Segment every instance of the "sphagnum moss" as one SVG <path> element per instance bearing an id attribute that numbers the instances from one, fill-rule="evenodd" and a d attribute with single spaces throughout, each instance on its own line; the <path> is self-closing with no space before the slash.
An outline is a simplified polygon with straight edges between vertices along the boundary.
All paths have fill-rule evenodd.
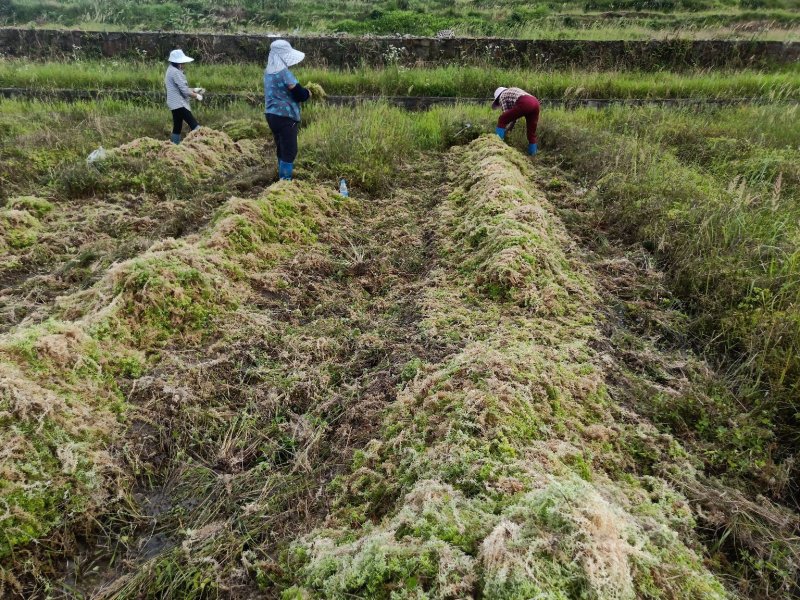
<path id="1" fill-rule="evenodd" d="M 592 320 L 596 294 L 590 281 L 567 253 L 568 236 L 540 193 L 525 178 L 528 168 L 518 154 L 492 138 L 483 138 L 451 154 L 450 193 L 438 208 L 437 240 L 447 274 L 436 281 L 457 290 L 442 303 L 441 290 L 429 294 L 424 302 L 429 335 L 441 335 L 438 324 L 457 319 L 467 340 L 471 329 L 484 332 L 445 362 L 428 368 L 401 391 L 385 417 L 383 435 L 358 455 L 352 474 L 339 481 L 339 500 L 327 526 L 294 543 L 286 568 L 295 575 L 298 586 L 286 592 L 285 597 L 457 598 L 476 594 L 493 598 L 727 598 L 722 582 L 707 570 L 697 549 L 692 512 L 661 471 L 668 464 L 691 474 L 693 466 L 671 441 L 643 422 L 627 417 L 606 392 L 602 363 L 591 345 L 600 337 Z M 639 466 L 630 448 L 640 440 L 654 463 Z M 482 330 L 485 317 L 491 315 L 494 327 Z"/>
<path id="2" fill-rule="evenodd" d="M 113 509 L 115 501 L 130 491 L 132 475 L 110 450 L 111 442 L 123 433 L 126 404 L 118 387 L 118 379 L 141 374 L 149 355 L 158 354 L 165 344 L 188 344 L 213 330 L 213 318 L 230 311 L 248 294 L 248 267 L 261 267 L 313 243 L 315 233 L 345 201 L 325 190 L 308 184 L 281 182 L 252 200 L 232 199 L 209 228 L 186 239 L 162 243 L 135 259 L 119 264 L 91 289 L 60 300 L 60 320 L 53 319 L 42 325 L 22 327 L 0 338 L 0 439 L 2 464 L 0 560 L 8 566 L 25 553 L 29 542 L 46 539 L 57 526 L 74 530 L 77 524 Z M 211 161 L 198 157 L 200 174 L 234 160 L 239 147 L 221 138 Z M 16 581 L 3 565 L 0 581 Z M 202 140 L 217 139 L 213 132 L 203 131 Z M 44 208 L 45 204 L 26 202 L 26 208 Z M 193 154 L 192 144 L 187 144 L 186 156 Z"/>

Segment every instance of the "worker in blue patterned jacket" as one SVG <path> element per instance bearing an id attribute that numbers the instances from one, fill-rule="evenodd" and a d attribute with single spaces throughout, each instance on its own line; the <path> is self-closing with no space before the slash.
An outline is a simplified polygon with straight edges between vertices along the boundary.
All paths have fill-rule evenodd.
<path id="1" fill-rule="evenodd" d="M 271 43 L 268 61 L 264 76 L 265 114 L 269 126 L 274 136 L 278 160 L 279 179 L 292 180 L 293 164 L 298 153 L 297 138 L 300 119 L 300 104 L 310 98 L 310 92 L 301 86 L 289 68 L 304 60 L 305 54 L 292 48 L 288 41 L 278 40 Z"/>

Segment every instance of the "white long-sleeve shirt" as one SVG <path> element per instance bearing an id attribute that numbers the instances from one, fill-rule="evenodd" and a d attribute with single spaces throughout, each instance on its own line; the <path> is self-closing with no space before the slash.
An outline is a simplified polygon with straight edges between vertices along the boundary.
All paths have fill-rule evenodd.
<path id="1" fill-rule="evenodd" d="M 187 79 L 183 71 L 171 65 L 167 69 L 165 78 L 166 96 L 166 101 L 169 109 L 174 110 L 180 108 L 185 108 L 190 111 L 190 105 L 188 100 L 192 91 L 189 87 Z"/>

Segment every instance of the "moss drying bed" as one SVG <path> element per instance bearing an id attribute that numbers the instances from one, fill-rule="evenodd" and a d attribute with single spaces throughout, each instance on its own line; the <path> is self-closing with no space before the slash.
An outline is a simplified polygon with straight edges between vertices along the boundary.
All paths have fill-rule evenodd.
<path id="1" fill-rule="evenodd" d="M 786 572 L 762 587 L 789 597 L 795 571 L 797 516 L 704 474 L 707 463 L 697 457 L 720 446 L 682 442 L 652 425 L 654 392 L 674 384 L 659 350 L 630 334 L 642 372 L 632 373 L 613 323 L 603 322 L 611 311 L 606 282 L 599 280 L 543 193 L 529 160 L 491 136 L 439 156 L 428 156 L 412 171 L 396 170 L 396 190 L 366 202 L 348 202 L 314 184 L 281 182 L 251 198 L 230 198 L 198 234 L 161 241 L 133 259 L 111 267 L 93 287 L 60 299 L 48 321 L 0 337 L 0 415 L 6 479 L 2 580 L 21 593 L 57 582 L 59 572 L 93 598 L 155 597 L 414 598 L 728 598 L 725 555 L 702 534 L 699 523 L 730 530 L 738 546 Z M 47 220 L 46 206 L 29 199 L 8 207 Z M 88 539 L 90 548 L 75 551 L 75 538 Z M 76 559 L 66 569 L 55 564 L 63 555 Z M 130 151 L 150 152 L 144 141 Z M 81 527 L 96 518 L 103 528 Z"/>
<path id="2" fill-rule="evenodd" d="M 592 283 L 570 254 L 570 238 L 541 193 L 529 183 L 529 168 L 519 154 L 491 138 L 482 138 L 450 155 L 451 189 L 438 209 L 436 235 L 443 262 L 433 274 L 424 304 L 423 330 L 431 343 L 458 343 L 462 348 L 443 363 L 428 365 L 398 396 L 385 415 L 382 434 L 355 457 L 351 473 L 336 480 L 337 498 L 326 525 L 293 544 L 285 566 L 297 583 L 284 597 L 412 597 L 571 598 L 720 598 L 729 596 L 721 580 L 706 567 L 703 548 L 695 534 L 695 513 L 677 483 L 696 480 L 696 463 L 679 444 L 612 399 L 606 383 L 610 357 L 593 349 L 603 344 L 596 320 L 597 295 Z"/>
<path id="3" fill-rule="evenodd" d="M 10 198 L 0 213 L 0 329 L 6 329 L 27 319 L 40 320 L 46 317 L 56 296 L 87 288 L 100 278 L 110 265 L 140 254 L 155 241 L 171 236 L 178 237 L 197 228 L 230 193 L 240 174 L 253 170 L 266 171 L 262 150 L 252 139 L 235 142 L 223 132 L 202 128 L 190 134 L 180 146 L 146 137 L 109 151 L 106 159 L 96 163 L 71 165 L 57 173 L 50 189 L 44 191 L 45 198 L 26 196 Z"/>
<path id="4" fill-rule="evenodd" d="M 314 242 L 314 233 L 334 214 L 341 201 L 322 189 L 305 184 L 280 183 L 253 200 L 233 199 L 219 212 L 216 222 L 199 234 L 179 241 L 167 241 L 134 259 L 115 266 L 90 290 L 61 299 L 56 315 L 42 325 L 20 328 L 0 339 L 0 367 L 3 376 L 0 391 L 0 444 L 4 449 L 0 501 L 5 508 L 1 518 L 0 559 L 19 565 L 27 554 L 27 542 L 48 540 L 51 550 L 68 541 L 56 539 L 90 529 L 94 519 L 117 508 L 130 492 L 133 476 L 124 458 L 109 451 L 124 432 L 128 406 L 118 385 L 141 375 L 168 343 L 189 347 L 214 334 L 214 320 L 232 311 L 251 294 L 250 270 L 264 268 Z M 2 571 L 13 582 L 13 574 Z"/>

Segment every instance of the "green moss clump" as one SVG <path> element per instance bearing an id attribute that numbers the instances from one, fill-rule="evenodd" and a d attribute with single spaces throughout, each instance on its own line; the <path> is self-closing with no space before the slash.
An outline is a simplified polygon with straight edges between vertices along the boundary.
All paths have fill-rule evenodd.
<path id="1" fill-rule="evenodd" d="M 297 182 L 278 182 L 258 198 L 251 200 L 233 199 L 218 213 L 214 234 L 209 237 L 207 246 L 222 250 L 237 260 L 241 260 L 241 254 L 253 254 L 268 258 L 301 244 L 312 244 L 316 242 L 318 233 L 336 212 L 345 206 L 346 202 L 332 192 L 323 188 Z"/>
<path id="2" fill-rule="evenodd" d="M 244 277 L 230 278 L 232 272 L 242 274 L 315 243 L 316 235 L 344 204 L 333 195 L 309 184 L 281 182 L 253 201 L 232 199 L 205 231 L 180 241 L 166 240 L 134 259 L 116 265 L 92 288 L 60 300 L 61 320 L 21 329 L 0 339 L 0 443 L 8 452 L 0 480 L 0 559 L 10 555 L 18 547 L 46 537 L 57 527 L 75 528 L 76 524 L 113 509 L 114 501 L 130 489 L 133 474 L 108 450 L 124 429 L 125 404 L 117 380 L 140 376 L 145 372 L 147 354 L 157 355 L 166 344 L 190 344 L 215 331 L 214 318 L 233 311 L 250 292 Z M 6 214 L 23 214 L 35 219 L 29 212 L 5 208 Z M 228 152 L 231 141 L 222 139 L 220 152 Z M 169 577 L 168 570 L 155 575 Z M 168 561 L 158 566 L 170 569 Z"/>
<path id="3" fill-rule="evenodd" d="M 21 210 L 10 208 L 0 209 L 0 234 L 2 237 L 0 243 L 14 250 L 18 250 L 27 248 L 33 245 L 38 238 L 40 228 L 41 224 L 38 218 L 26 210 Z"/>
<path id="4" fill-rule="evenodd" d="M 565 234 L 553 226 L 546 213 L 548 209 L 542 193 L 525 184 L 529 169 L 513 149 L 492 138 L 485 138 L 452 152 L 450 162 L 456 184 L 442 210 L 453 235 L 446 249 L 462 260 L 462 268 L 473 273 L 476 286 L 493 299 L 514 302 L 539 311 L 564 314 L 566 303 L 585 302 L 589 287 L 580 273 L 565 255 Z M 477 163 L 481 169 L 473 169 Z"/>
<path id="5" fill-rule="evenodd" d="M 138 346 L 162 342 L 182 333 L 201 330 L 207 327 L 214 315 L 235 303 L 234 297 L 213 269 L 205 269 L 201 257 L 175 253 L 144 257 L 125 264 L 115 275 L 117 280 L 114 292 L 121 300 L 119 307 L 112 319 L 117 325 L 117 334 L 125 332 L 132 336 Z"/>
<path id="6" fill-rule="evenodd" d="M 0 344 L 0 371 L 4 383 L 0 387 L 0 444 L 9 451 L 0 486 L 0 500 L 9 509 L 0 520 L 5 535 L 0 537 L 0 558 L 10 554 L 16 546 L 38 538 L 75 514 L 97 512 L 116 496 L 115 482 L 119 474 L 106 447 L 118 425 L 117 418 L 122 409 L 122 400 L 112 374 L 106 367 L 107 354 L 93 339 L 71 324 L 49 322 L 20 332 Z"/>
<path id="7" fill-rule="evenodd" d="M 317 101 L 324 102 L 327 98 L 327 94 L 323 87 L 320 84 L 312 82 L 308 82 L 305 86 L 311 94 L 311 101 Z"/>
<path id="8" fill-rule="evenodd" d="M 305 545 L 296 546 L 288 557 L 288 567 L 310 583 L 310 587 L 318 589 L 322 597 L 342 600 L 355 596 L 380 599 L 401 598 L 456 597 L 468 595 L 477 581 L 474 556 L 481 534 L 485 535 L 496 518 L 484 512 L 477 512 L 450 487 L 432 482 L 423 482 L 407 496 L 408 503 L 387 525 L 376 528 L 365 526 L 362 536 L 354 540 L 338 531 L 322 531 Z M 300 593 L 297 587 L 287 595 Z"/>
<path id="9" fill-rule="evenodd" d="M 8 200 L 6 207 L 10 209 L 27 211 L 38 219 L 40 219 L 53 210 L 53 204 L 45 199 L 33 196 L 18 196 Z"/>
<path id="10" fill-rule="evenodd" d="M 265 138 L 271 135 L 268 127 L 264 119 L 238 119 L 229 121 L 221 125 L 220 130 L 230 136 L 232 140 L 237 141 L 248 139 L 252 139 Z"/>
<path id="11" fill-rule="evenodd" d="M 437 237 L 442 263 L 423 302 L 432 343 L 446 343 L 445 324 L 457 322 L 468 342 L 449 358 L 409 382 L 386 413 L 382 436 L 356 455 L 351 473 L 337 479 L 334 509 L 326 527 L 296 542 L 284 568 L 296 585 L 290 593 L 326 598 L 464 597 L 473 595 L 501 599 L 566 598 L 727 598 L 723 584 L 705 567 L 684 498 L 672 490 L 669 478 L 656 478 L 656 465 L 669 464 L 689 478 L 694 469 L 685 452 L 651 426 L 618 418 L 622 410 L 607 393 L 603 364 L 593 348 L 600 337 L 592 318 L 597 295 L 589 280 L 566 255 L 569 240 L 563 226 L 523 172 L 526 168 L 518 154 L 490 137 L 453 151 L 450 166 L 452 192 L 439 208 Z M 501 293 L 492 293 L 485 283 L 492 273 L 504 273 L 492 279 Z M 638 508 L 646 498 L 649 503 L 646 512 Z"/>
<path id="12" fill-rule="evenodd" d="M 189 133 L 179 145 L 146 137 L 135 140 L 109 151 L 107 158 L 92 164 L 81 163 L 68 165 L 56 176 L 56 187 L 65 195 L 79 197 L 118 191 L 138 190 L 164 197 L 168 197 L 192 192 L 198 185 L 220 175 L 260 163 L 263 159 L 255 143 L 250 140 L 235 141 L 223 132 L 203 127 Z"/>

